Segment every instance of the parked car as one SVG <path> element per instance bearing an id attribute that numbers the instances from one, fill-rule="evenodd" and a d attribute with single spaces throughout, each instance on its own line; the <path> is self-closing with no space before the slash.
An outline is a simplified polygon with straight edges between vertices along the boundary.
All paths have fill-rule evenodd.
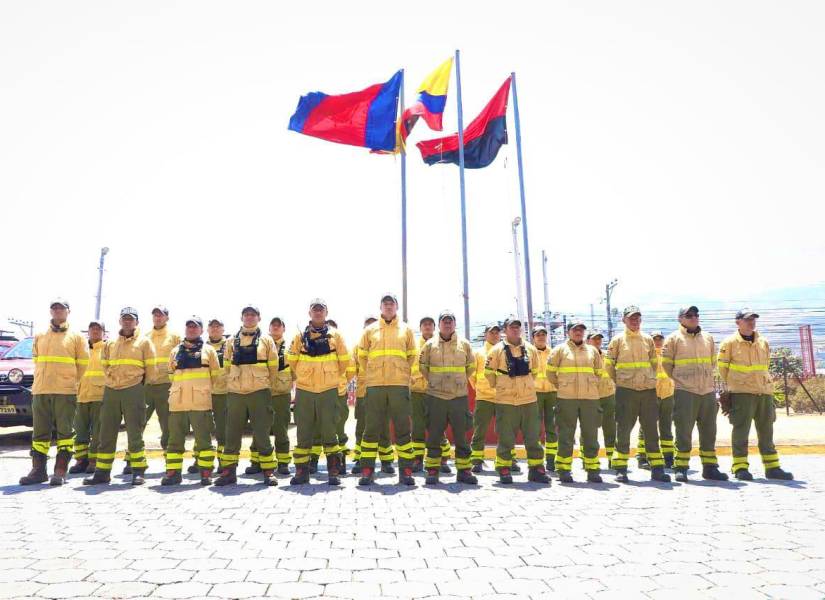
<path id="1" fill-rule="evenodd" d="M 32 350 L 33 338 L 29 337 L 20 341 L 5 352 L 0 358 L 0 426 L 7 426 L 32 425 L 32 396 L 31 392 L 34 376 L 34 362 L 32 358 Z"/>
<path id="2" fill-rule="evenodd" d="M 8 332 L 2 331 L 4 332 L 0 332 L 0 358 L 10 348 L 18 343 L 18 338 L 12 335 L 8 335 Z"/>

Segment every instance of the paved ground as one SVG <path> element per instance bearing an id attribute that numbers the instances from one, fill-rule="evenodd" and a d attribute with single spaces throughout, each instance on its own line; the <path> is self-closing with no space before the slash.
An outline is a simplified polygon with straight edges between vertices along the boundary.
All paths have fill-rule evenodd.
<path id="1" fill-rule="evenodd" d="M 76 477 L 64 488 L 20 488 L 15 481 L 26 470 L 27 460 L 6 455 L 0 461 L 0 597 L 310 598 L 432 597 L 680 599 L 694 597 L 745 600 L 751 598 L 825 598 L 825 456 L 789 456 L 782 463 L 797 474 L 797 482 L 707 483 L 698 480 L 686 485 L 650 484 L 646 472 L 633 472 L 631 485 L 603 484 L 541 487 L 525 483 L 523 474 L 513 486 L 499 487 L 491 473 L 474 489 L 447 482 L 438 488 L 399 488 L 388 475 L 369 491 L 357 488 L 355 478 L 347 477 L 341 489 L 330 489 L 321 477 L 310 486 L 266 488 L 250 477 L 234 488 L 201 488 L 194 479 L 173 490 L 159 487 L 160 460 L 151 461 L 148 485 L 135 489 L 119 481 L 104 489 L 83 487 Z"/>

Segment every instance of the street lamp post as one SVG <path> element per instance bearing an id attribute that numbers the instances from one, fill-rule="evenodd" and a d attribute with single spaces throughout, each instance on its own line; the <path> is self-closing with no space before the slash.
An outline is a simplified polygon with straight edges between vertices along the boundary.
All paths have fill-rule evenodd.
<path id="1" fill-rule="evenodd" d="M 99 276 L 95 312 L 95 319 L 100 319 L 100 315 L 102 292 L 102 288 L 104 268 L 104 260 L 109 251 L 109 247 L 103 247 L 100 252 L 99 267 Z"/>

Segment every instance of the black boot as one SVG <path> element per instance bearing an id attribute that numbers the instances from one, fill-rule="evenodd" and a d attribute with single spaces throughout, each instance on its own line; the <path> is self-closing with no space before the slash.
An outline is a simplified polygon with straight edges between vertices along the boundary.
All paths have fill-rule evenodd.
<path id="1" fill-rule="evenodd" d="M 453 472 L 448 464 L 448 458 L 444 457 L 441 458 L 440 472 L 446 474 L 450 474 Z"/>
<path id="2" fill-rule="evenodd" d="M 204 469 L 200 471 L 201 478 L 199 483 L 203 486 L 207 486 L 212 484 L 212 469 Z"/>
<path id="3" fill-rule="evenodd" d="M 574 480 L 570 471 L 566 470 L 559 470 L 558 473 L 559 483 L 573 483 Z"/>
<path id="4" fill-rule="evenodd" d="M 589 470 L 591 471 L 587 471 L 587 483 L 603 483 L 603 480 L 598 471 L 594 470 Z"/>
<path id="5" fill-rule="evenodd" d="M 358 482 L 358 486 L 369 486 L 373 484 L 374 480 L 374 469 L 370 467 L 361 467 L 361 477 Z"/>
<path id="6" fill-rule="evenodd" d="M 274 469 L 263 469 L 262 472 L 263 481 L 264 485 L 268 486 L 273 487 L 278 485 L 278 481 L 274 476 Z"/>
<path id="7" fill-rule="evenodd" d="M 106 470 L 96 469 L 92 477 L 87 478 L 83 479 L 83 485 L 87 485 L 110 484 L 110 472 Z"/>
<path id="8" fill-rule="evenodd" d="M 616 471 L 616 476 L 615 480 L 620 483 L 628 483 L 629 479 L 628 476 L 627 469 L 623 468 L 617 468 Z"/>
<path id="9" fill-rule="evenodd" d="M 512 465 L 509 470 L 513 473 L 521 473 L 522 471 L 516 459 L 512 459 Z"/>
<path id="10" fill-rule="evenodd" d="M 400 469 L 399 476 L 399 485 L 414 486 L 415 482 L 413 477 L 411 467 L 405 467 Z"/>
<path id="11" fill-rule="evenodd" d="M 214 484 L 215 486 L 219 486 L 233 485 L 237 483 L 237 477 L 236 473 L 237 465 L 231 465 L 233 466 L 224 467 L 221 472 L 218 478 L 215 479 Z"/>
<path id="12" fill-rule="evenodd" d="M 313 474 L 317 473 L 318 464 L 319 460 L 319 455 L 311 455 L 308 468 L 309 468 L 309 474 Z"/>
<path id="13" fill-rule="evenodd" d="M 295 466 L 295 474 L 290 481 L 290 485 L 301 485 L 309 483 L 309 468 L 308 464 L 303 464 Z"/>
<path id="14" fill-rule="evenodd" d="M 132 478 L 131 485 L 135 486 L 139 485 L 143 485 L 145 482 L 144 474 L 145 472 L 145 468 L 133 468 Z"/>
<path id="15" fill-rule="evenodd" d="M 653 467 L 651 471 L 651 480 L 655 481 L 664 482 L 670 482 L 671 480 L 670 476 L 664 472 L 664 467 L 660 466 L 658 467 Z"/>
<path id="16" fill-rule="evenodd" d="M 171 469 L 166 471 L 166 473 L 161 480 L 161 486 L 167 486 L 178 485 L 182 483 L 182 477 L 181 472 L 175 469 Z"/>
<path id="17" fill-rule="evenodd" d="M 478 479 L 473 475 L 469 469 L 459 469 L 457 475 L 456 480 L 458 483 L 462 483 L 472 485 L 478 485 Z"/>
<path id="18" fill-rule="evenodd" d="M 668 454 L 664 456 L 665 466 L 666 469 L 672 469 L 674 464 L 674 457 L 672 454 Z"/>
<path id="19" fill-rule="evenodd" d="M 551 484 L 551 479 L 547 474 L 543 466 L 537 466 L 528 468 L 528 481 L 538 483 L 547 484 Z"/>
<path id="20" fill-rule="evenodd" d="M 651 468 L 651 466 L 647 457 L 645 454 L 637 454 L 637 460 L 638 468 L 647 470 Z"/>
<path id="21" fill-rule="evenodd" d="M 287 462 L 279 462 L 277 468 L 277 473 L 281 475 L 288 475 L 290 474 L 289 465 Z"/>
<path id="22" fill-rule="evenodd" d="M 423 456 L 416 456 L 413 460 L 412 472 L 417 473 L 424 471 L 423 460 Z"/>
<path id="23" fill-rule="evenodd" d="M 46 469 L 48 460 L 47 456 L 38 452 L 31 451 L 32 465 L 30 472 L 19 480 L 19 484 L 23 486 L 46 482 L 48 478 Z"/>
<path id="24" fill-rule="evenodd" d="M 360 475 L 362 472 L 362 468 L 360 464 L 360 458 L 359 460 L 355 460 L 351 469 L 350 473 L 354 475 Z"/>
<path id="25" fill-rule="evenodd" d="M 510 468 L 506 467 L 501 467 L 498 469 L 499 477 L 499 482 L 503 484 L 512 484 L 513 480 Z"/>
<path id="26" fill-rule="evenodd" d="M 425 481 L 425 485 L 437 485 L 439 482 L 439 469 L 435 468 L 427 468 L 427 475 Z"/>
<path id="27" fill-rule="evenodd" d="M 253 461 L 249 464 L 251 465 L 245 468 L 244 473 L 248 475 L 258 474 L 262 472 L 262 469 L 259 462 Z"/>
<path id="28" fill-rule="evenodd" d="M 676 482 L 684 483 L 688 482 L 687 467 L 674 467 L 675 479 Z"/>
<path id="29" fill-rule="evenodd" d="M 484 470 L 484 461 L 479 461 L 474 463 L 471 469 L 472 473 L 482 473 Z"/>
<path id="30" fill-rule="evenodd" d="M 395 474 L 395 469 L 393 465 L 392 461 L 381 461 L 381 472 L 387 474 Z"/>
<path id="31" fill-rule="evenodd" d="M 122 475 L 131 475 L 133 471 L 132 470 L 131 464 L 127 461 L 123 468 L 122 472 Z"/>
<path id="32" fill-rule="evenodd" d="M 57 454 L 53 474 L 50 480 L 50 485 L 55 486 L 62 486 L 66 481 L 66 476 L 68 471 L 69 463 L 71 459 L 71 453 L 62 449 Z"/>
<path id="33" fill-rule="evenodd" d="M 96 468 L 96 458 L 90 458 L 88 464 L 88 465 L 85 471 L 86 474 L 92 474 L 95 472 Z"/>
<path id="34" fill-rule="evenodd" d="M 717 465 L 703 465 L 703 470 L 702 475 L 703 479 L 719 481 L 728 481 L 728 475 L 724 473 L 720 472 Z"/>
<path id="35" fill-rule="evenodd" d="M 736 471 L 734 475 L 737 480 L 744 481 L 751 481 L 754 479 L 753 476 L 748 469 L 743 468 Z"/>
<path id="36" fill-rule="evenodd" d="M 68 471 L 69 474 L 73 474 L 86 473 L 89 466 L 89 458 L 82 458 L 80 459 L 76 459 L 75 464 L 70 467 Z"/>
<path id="37" fill-rule="evenodd" d="M 340 455 L 337 454 L 327 455 L 328 484 L 328 485 L 333 486 L 341 485 L 339 476 L 340 470 Z"/>
<path id="38" fill-rule="evenodd" d="M 187 468 L 187 473 L 190 474 L 194 474 L 199 473 L 201 469 L 200 468 L 197 463 L 197 460 L 194 460 L 192 464 Z"/>
<path id="39" fill-rule="evenodd" d="M 779 467 L 774 467 L 766 470 L 766 479 L 784 480 L 788 481 L 793 480 L 793 474 L 785 471 Z"/>
<path id="40" fill-rule="evenodd" d="M 554 456 L 550 456 L 546 458 L 546 471 L 549 472 L 554 472 L 555 470 L 555 458 Z"/>

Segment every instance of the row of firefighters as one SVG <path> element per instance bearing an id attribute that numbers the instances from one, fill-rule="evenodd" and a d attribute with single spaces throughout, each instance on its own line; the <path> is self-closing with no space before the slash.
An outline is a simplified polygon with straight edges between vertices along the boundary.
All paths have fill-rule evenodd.
<path id="1" fill-rule="evenodd" d="M 398 317 L 396 296 L 387 293 L 380 301 L 380 317 L 368 319 L 358 343 L 349 350 L 321 298 L 310 301 L 308 326 L 287 341 L 283 320 L 272 318 L 268 334 L 260 330 L 261 311 L 252 304 L 241 309 L 241 329 L 227 339 L 219 318 L 206 323 L 194 316 L 186 320 L 183 339 L 168 330 L 168 309 L 159 305 L 152 310 L 153 328 L 141 336 L 135 308 L 121 309 L 118 335 L 106 341 L 102 322 L 90 322 L 88 340 L 68 327 L 69 303 L 59 298 L 50 305 L 51 327 L 34 338 L 32 470 L 19 483 L 63 485 L 67 473 L 90 473 L 84 485 L 109 483 L 120 425 L 125 422 L 128 446 L 124 471 L 135 485 L 143 484 L 147 465 L 143 434 L 148 417 L 157 413 L 166 464 L 163 486 L 182 482 L 185 438 L 194 432 L 194 463 L 187 468 L 209 486 L 217 459 L 216 485 L 236 484 L 243 431 L 252 426 L 251 464 L 245 473 L 260 473 L 266 485 L 277 485 L 275 474 L 291 474 L 289 463 L 294 462 L 293 486 L 308 483 L 322 453 L 327 457 L 327 484 L 338 485 L 347 468 L 347 386 L 354 377 L 357 383 L 352 473 L 360 475 L 359 485 L 373 485 L 377 468 L 392 474 L 396 458 L 400 485 L 414 485 L 414 472 L 426 471 L 426 484 L 437 484 L 441 474 L 452 472 L 446 461 L 452 447 L 444 432 L 452 428 L 457 482 L 474 485 L 484 468 L 485 438 L 494 419 L 496 436 L 495 467 L 501 483 L 511 483 L 520 470 L 515 452 L 517 436 L 523 437 L 529 481 L 548 484 L 553 471 L 561 482 L 571 482 L 576 428 L 580 428 L 580 453 L 588 482 L 601 483 L 598 431 L 601 427 L 608 464 L 620 482 L 627 482 L 631 432 L 639 422 L 638 465 L 649 468 L 652 480 L 667 482 L 671 468 L 677 481 L 687 481 L 694 428 L 698 429 L 702 478 L 727 480 L 719 468 L 715 449 L 718 406 L 714 374 L 718 370 L 728 402 L 722 406 L 732 425 L 733 474 L 740 480 L 750 480 L 747 437 L 754 422 L 766 478 L 793 479 L 781 466 L 773 440 L 774 407 L 768 342 L 756 331 L 757 313 L 744 308 L 735 315 L 736 331 L 719 346 L 700 326 L 697 306 L 680 308 L 678 329 L 665 338 L 661 333 L 643 334 L 641 309 L 632 305 L 623 310 L 624 330 L 603 349 L 602 335 L 575 321 L 568 324 L 566 341 L 550 349 L 545 327 L 534 328 L 531 344 L 523 339 L 522 323 L 516 319 L 486 326 L 484 347 L 476 352 L 456 331 L 456 317 L 450 310 L 420 321 L 420 338 Z M 288 435 L 293 388 L 297 442 L 291 453 Z M 57 432 L 57 454 L 52 477 L 46 471 L 53 431 Z M 469 411 L 468 385 L 475 389 L 475 410 Z"/>

